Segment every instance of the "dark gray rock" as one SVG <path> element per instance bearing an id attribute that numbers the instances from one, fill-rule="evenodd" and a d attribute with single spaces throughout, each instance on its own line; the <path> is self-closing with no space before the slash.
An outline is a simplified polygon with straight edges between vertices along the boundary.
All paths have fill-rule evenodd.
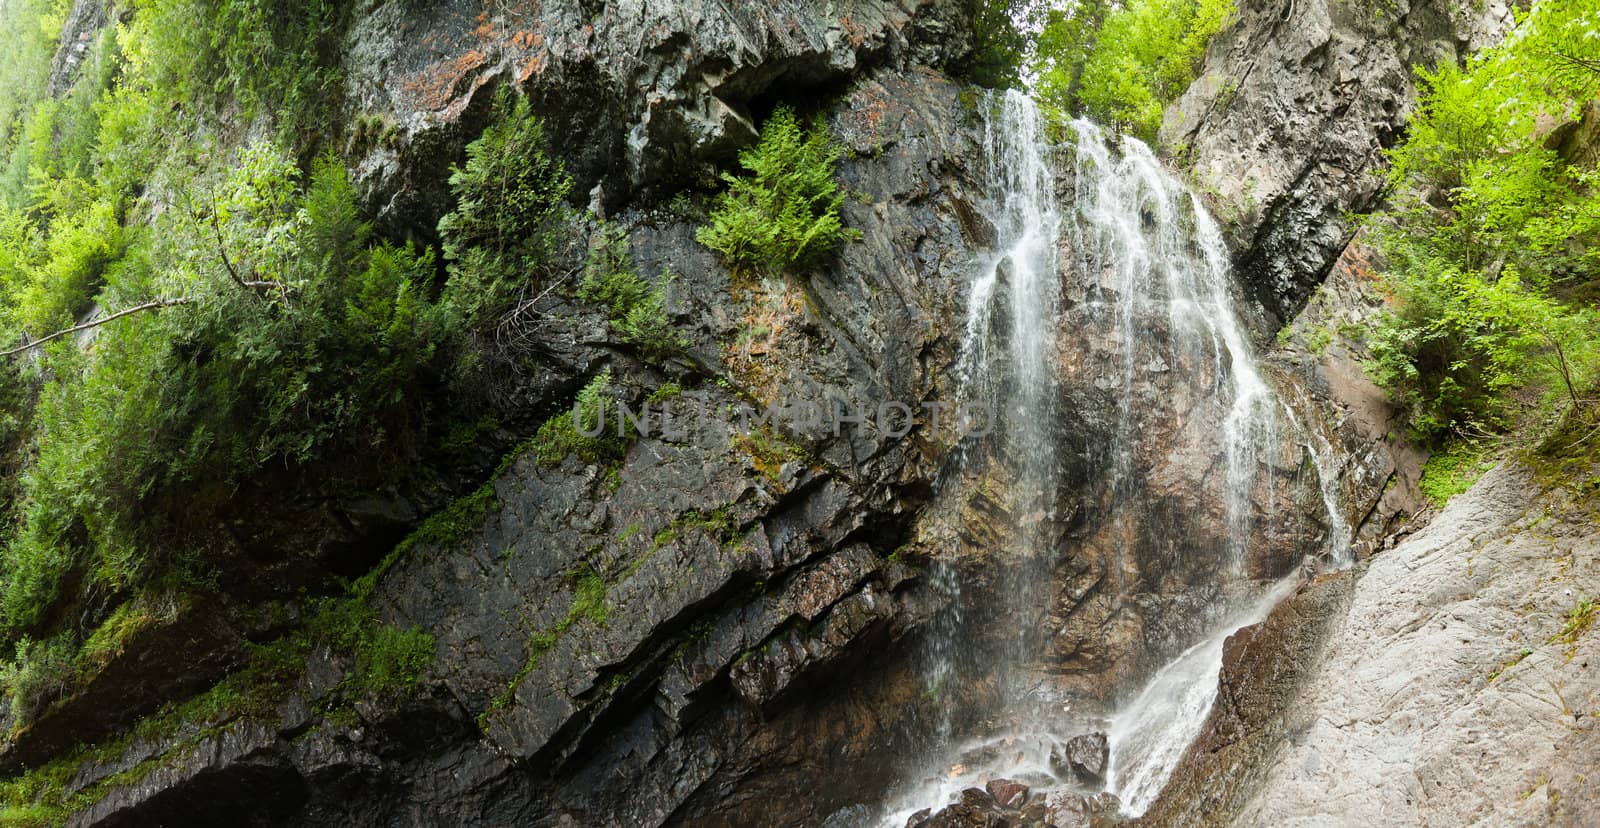
<path id="1" fill-rule="evenodd" d="M 768 437 L 801 459 L 768 465 L 733 419 L 690 418 L 679 433 L 638 439 L 614 476 L 571 458 L 551 467 L 524 455 L 494 483 L 498 509 L 460 543 L 416 546 L 387 572 L 370 601 L 383 621 L 432 633 L 437 656 L 414 698 L 347 699 L 338 680 L 352 665 L 324 651 L 311 654 L 301 700 L 281 703 L 282 732 L 260 733 L 247 751 L 217 751 L 221 735 L 164 742 L 152 755 L 184 770 L 123 787 L 80 819 L 84 826 L 195 819 L 179 805 L 233 797 L 232 814 L 266 809 L 252 794 L 280 797 L 296 825 L 695 825 L 814 824 L 881 796 L 896 774 L 892 759 L 913 718 L 927 707 L 909 638 L 937 607 L 913 566 L 888 555 L 903 546 L 949 437 L 930 433 L 903 440 L 861 425 L 840 430 L 775 428 Z M 957 88 L 929 71 L 863 77 L 831 111 L 830 125 L 856 152 L 839 170 L 851 193 L 845 220 L 864 235 L 819 271 L 748 290 L 693 240 L 697 216 L 639 210 L 619 215 L 642 273 L 653 280 L 672 269 L 665 305 L 691 343 L 675 378 L 718 413 L 783 400 L 936 400 L 944 389 L 974 244 L 959 216 L 977 197 L 975 120 Z M 533 402 L 569 395 L 603 365 L 612 368 L 619 393 L 636 403 L 669 377 L 610 341 L 596 311 L 557 298 Z M 408 519 L 395 503 L 358 501 L 347 524 L 382 526 Z M 772 329 L 759 356 L 741 348 L 740 332 L 759 321 Z M 703 379 L 712 374 L 730 377 L 732 389 Z M 207 753 L 204 763 L 181 759 L 191 750 Z"/>
<path id="2" fill-rule="evenodd" d="M 1104 732 L 1075 736 L 1064 744 L 1052 749 L 1051 764 L 1057 772 L 1070 777 L 1091 788 L 1104 785 L 1106 768 L 1109 758 L 1109 743 Z"/>
<path id="3" fill-rule="evenodd" d="M 687 185 L 714 180 L 715 167 L 755 137 L 757 120 L 773 101 L 837 91 L 876 66 L 944 65 L 971 51 L 965 7 L 954 0 L 857 0 L 825 7 L 799 0 L 770 3 L 721 3 L 702 0 L 591 2 L 580 0 L 486 6 L 466 0 L 419 5 L 409 0 L 388 0 L 359 15 L 347 36 L 347 98 L 370 127 L 351 138 L 358 178 L 385 222 L 430 234 L 444 196 L 447 166 L 483 121 L 488 95 L 498 84 L 513 84 L 525 90 L 578 180 L 578 193 L 592 193 L 605 210 L 622 207 L 635 190 L 665 197 Z"/>
<path id="4" fill-rule="evenodd" d="M 906 828 L 1103 828 L 1120 824 L 1117 798 L 1110 794 L 1101 794 L 1092 798 L 1066 791 L 1054 791 L 1028 796 L 1027 787 L 1011 780 L 991 780 L 984 789 L 971 788 L 963 791 L 956 802 L 936 811 L 925 810 L 913 815 L 906 824 Z"/>
<path id="5" fill-rule="evenodd" d="M 1239 20 L 1212 41 L 1200 79 L 1167 111 L 1160 138 L 1164 150 L 1187 166 L 1225 224 L 1243 279 L 1271 318 L 1273 329 L 1294 316 L 1327 273 L 1354 231 L 1343 216 L 1371 208 L 1380 194 L 1385 150 L 1396 143 L 1416 102 L 1414 67 L 1457 61 L 1502 37 L 1512 20 L 1505 0 L 1474 4 L 1437 0 L 1405 0 L 1375 5 L 1326 0 L 1259 0 L 1240 4 Z"/>

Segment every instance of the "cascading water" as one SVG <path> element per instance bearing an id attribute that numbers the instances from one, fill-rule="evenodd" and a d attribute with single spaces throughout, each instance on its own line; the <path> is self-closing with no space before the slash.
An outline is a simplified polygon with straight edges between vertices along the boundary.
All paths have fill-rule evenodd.
<path id="1" fill-rule="evenodd" d="M 1235 576 L 1243 559 L 1251 485 L 1258 466 L 1258 448 L 1274 442 L 1279 403 L 1259 371 L 1230 296 L 1230 271 L 1220 232 L 1197 199 L 1166 171 L 1144 143 L 1125 139 L 1122 154 L 1114 154 L 1100 127 L 1081 119 L 1072 125 L 1077 137 L 1075 241 L 1083 271 L 1106 270 L 1122 352 L 1120 375 L 1122 417 L 1116 456 L 1116 486 L 1128 483 L 1134 436 L 1127 406 L 1135 397 L 1132 387 L 1143 365 L 1158 361 L 1190 368 L 1216 400 L 1226 405 L 1220 450 L 1225 461 L 1224 495 L 1230 547 L 1227 563 Z M 1138 328 L 1139 321 L 1165 315 L 1169 336 L 1165 348 Z"/>
<path id="2" fill-rule="evenodd" d="M 1055 341 L 1060 299 L 1060 217 L 1057 206 L 1056 183 L 1038 109 L 1027 96 L 1013 89 L 1000 97 L 986 126 L 985 139 L 991 195 L 983 207 L 996 228 L 997 248 L 975 267 L 956 382 L 963 403 L 985 407 L 991 412 L 993 450 L 1009 470 L 1003 507 L 1013 518 L 999 591 L 1021 606 L 1039 602 L 1037 591 L 1053 561 L 1053 549 L 1043 548 L 1042 528 L 1048 521 L 1059 479 L 1052 433 L 1055 404 Z M 1000 667 L 1017 667 L 1031 657 L 1028 634 L 1007 635 L 1000 649 L 979 654 L 966 651 L 960 572 L 951 561 L 935 561 L 931 578 L 950 608 L 935 621 L 925 682 L 935 692 L 964 673 L 962 662 L 978 660 L 1004 680 L 1021 673 Z M 945 774 L 908 796 L 907 802 L 944 799 L 964 779 Z M 1013 776 L 1048 767 L 1049 745 L 1035 745 L 1028 758 L 1009 768 Z M 1004 708 L 1019 709 L 1030 688 L 1014 680 L 998 690 Z M 960 489 L 972 444 L 961 445 L 947 487 Z M 934 745 L 949 746 L 954 735 L 948 708 L 934 726 Z M 899 828 L 914 807 L 890 815 L 884 824 Z"/>
<path id="3" fill-rule="evenodd" d="M 1163 168 L 1146 144 L 1124 138 L 1120 154 L 1113 151 L 1100 127 L 1080 119 L 1072 125 L 1077 137 L 1075 246 L 1080 271 L 1106 272 L 1123 352 L 1116 381 L 1129 401 L 1141 366 L 1158 362 L 1183 369 L 1223 411 L 1218 449 L 1223 460 L 1222 496 L 1227 532 L 1221 587 L 1242 580 L 1251 536 L 1251 501 L 1259 472 L 1286 425 L 1317 468 L 1321 500 L 1329 522 L 1327 557 L 1337 565 L 1346 563 L 1348 533 L 1334 493 L 1326 439 L 1303 428 L 1299 419 L 1263 376 L 1231 296 L 1232 276 L 1220 230 L 1196 196 Z M 1252 596 L 1240 596 L 1201 640 L 1170 661 L 1112 719 L 1108 734 L 1112 749 L 1108 788 L 1119 795 L 1126 815 L 1139 815 L 1152 803 L 1182 754 L 1197 735 L 1214 701 L 1225 638 L 1240 627 L 1258 622 L 1292 585 L 1292 576 Z M 1116 456 L 1116 486 L 1126 486 L 1133 450 L 1131 419 L 1124 405 Z M 1138 329 L 1137 320 L 1165 320 L 1162 337 Z"/>
<path id="4" fill-rule="evenodd" d="M 1274 491 L 1261 469 L 1295 468 L 1303 455 L 1316 466 L 1329 532 L 1325 558 L 1344 564 L 1347 534 L 1334 494 L 1327 441 L 1305 427 L 1264 376 L 1231 298 L 1232 278 L 1220 231 L 1196 197 L 1163 168 L 1146 145 L 1128 138 L 1115 150 L 1097 125 L 1076 121 L 1073 211 L 1065 222 L 1059 212 L 1050 149 L 1032 101 L 1014 90 L 999 100 L 987 131 L 991 194 L 987 207 L 998 240 L 995 253 L 980 264 L 972 287 L 958 381 L 964 397 L 997 402 L 997 449 L 986 455 L 1009 473 L 1007 546 L 994 559 L 1006 569 L 1000 594 L 1016 605 L 1015 619 L 1028 619 L 1053 566 L 1072 550 L 1049 548 L 1051 512 L 1061 477 L 1051 437 L 1063 358 L 1099 364 L 1095 385 L 1114 396 L 1116 424 L 1105 472 L 1110 492 L 1108 520 L 1127 538 L 1145 530 L 1118 508 L 1140 496 L 1144 473 L 1136 447 L 1148 430 L 1175 430 L 1219 462 L 1221 479 L 1192 481 L 1218 499 L 1223 528 L 1217 566 L 1205 568 L 1216 606 L 1190 626 L 1189 643 L 1105 719 L 1095 721 L 1062 714 L 1060 700 L 1018 681 L 1004 687 L 981 732 L 958 735 L 945 715 L 918 785 L 912 785 L 882 824 L 899 828 L 914 809 L 948 803 L 958 791 L 992 778 L 1018 778 L 1036 787 L 1071 786 L 1052 769 L 1051 749 L 1087 729 L 1105 729 L 1112 747 L 1106 788 L 1121 797 L 1124 814 L 1139 815 L 1150 805 L 1210 712 L 1226 637 L 1241 626 L 1259 621 L 1294 581 L 1251 580 L 1249 569 L 1259 504 Z M 987 674 L 1000 680 L 1023 675 L 1039 654 L 1031 630 L 1016 630 L 1003 652 L 963 653 L 967 621 L 960 611 L 958 570 L 946 561 L 934 573 L 955 606 L 935 632 L 930 687 L 957 676 L 962 660 L 986 659 Z M 1138 393 L 1150 375 L 1170 373 L 1188 383 L 1193 404 L 1163 406 Z M 1058 354 L 1065 324 L 1104 331 L 1095 354 Z M 1063 282 L 1081 287 L 1090 300 L 1064 317 Z M 1064 238 L 1072 256 L 1060 255 Z"/>

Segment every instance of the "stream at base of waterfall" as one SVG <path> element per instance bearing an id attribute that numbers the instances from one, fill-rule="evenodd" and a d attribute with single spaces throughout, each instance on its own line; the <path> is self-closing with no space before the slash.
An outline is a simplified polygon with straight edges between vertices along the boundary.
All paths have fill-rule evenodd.
<path id="1" fill-rule="evenodd" d="M 1216 696 L 1224 642 L 1236 629 L 1259 621 L 1295 586 L 1299 572 L 1266 579 L 1246 575 L 1252 517 L 1250 497 L 1266 457 L 1286 434 L 1313 464 L 1328 531 L 1320 547 L 1303 550 L 1333 566 L 1348 566 L 1348 529 L 1339 513 L 1328 442 L 1293 411 L 1261 369 L 1234 301 L 1233 275 L 1219 229 L 1196 196 L 1135 138 L 1113 139 L 1092 122 L 1074 121 L 1064 147 L 1051 145 L 1036 107 L 1024 93 L 1013 90 L 992 98 L 986 134 L 990 179 L 985 211 L 997 230 L 995 250 L 975 265 L 957 382 L 965 398 L 997 400 L 1007 420 L 991 439 L 1004 441 L 1010 515 L 1017 515 L 995 565 L 1006 568 L 1002 593 L 1015 602 L 1039 602 L 1053 563 L 1074 550 L 1049 548 L 1047 526 L 1061 476 L 1051 436 L 1058 396 L 1063 282 L 1091 279 L 1096 312 L 1115 340 L 1098 367 L 1097 385 L 1119 391 L 1110 467 L 1103 471 L 1114 504 L 1137 493 L 1134 444 L 1149 425 L 1150 410 L 1135 410 L 1133 382 L 1151 361 L 1202 367 L 1191 373 L 1222 427 L 1211 437 L 1221 480 L 1192 482 L 1214 489 L 1227 531 L 1214 594 L 1227 596 L 1196 626 L 1188 646 L 1118 696 L 1113 707 L 1078 713 L 1069 692 L 1053 689 L 1023 633 L 981 654 L 965 646 L 967 621 L 959 563 L 936 562 L 929 575 L 951 606 L 930 631 L 925 681 L 932 692 L 959 675 L 957 662 L 987 661 L 993 675 L 1031 677 L 1002 689 L 997 707 L 963 720 L 980 724 L 956 729 L 951 714 L 929 725 L 924 747 L 906 760 L 905 780 L 880 813 L 883 828 L 903 828 L 918 812 L 941 810 L 976 787 L 992 800 L 1007 800 L 1019 788 L 1061 794 L 1054 802 L 1139 816 L 1150 806 L 1204 723 Z M 1058 193 L 1057 164 L 1071 164 L 1070 192 Z M 958 449 L 958 466 L 972 449 Z M 954 473 L 950 487 L 968 478 Z"/>

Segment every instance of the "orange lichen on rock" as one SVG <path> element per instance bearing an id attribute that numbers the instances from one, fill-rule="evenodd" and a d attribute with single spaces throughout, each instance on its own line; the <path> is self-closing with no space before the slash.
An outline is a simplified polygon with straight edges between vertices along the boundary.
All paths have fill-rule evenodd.
<path id="1" fill-rule="evenodd" d="M 541 72 L 544 67 L 544 54 L 540 53 L 532 56 L 525 61 L 518 73 L 518 79 L 519 83 L 525 83 L 533 76 Z"/>
<path id="2" fill-rule="evenodd" d="M 472 74 L 489 62 L 482 50 L 472 49 L 452 59 L 437 61 L 402 83 L 402 89 L 422 108 L 432 110 L 445 109 L 457 97 L 464 83 L 470 79 Z"/>
<path id="3" fill-rule="evenodd" d="M 863 45 L 866 39 L 866 31 L 864 27 L 854 21 L 853 16 L 847 15 L 840 18 L 840 24 L 846 32 L 848 41 L 852 47 L 859 47 Z"/>

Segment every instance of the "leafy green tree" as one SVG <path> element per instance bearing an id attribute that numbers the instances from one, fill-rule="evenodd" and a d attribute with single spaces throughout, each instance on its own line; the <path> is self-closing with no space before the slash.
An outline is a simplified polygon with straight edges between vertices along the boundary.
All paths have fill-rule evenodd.
<path id="1" fill-rule="evenodd" d="M 447 291 L 449 301 L 475 330 L 493 328 L 530 286 L 538 284 L 549 271 L 556 246 L 563 237 L 571 213 L 565 202 L 573 183 L 560 159 L 550 155 L 541 120 L 532 114 L 527 100 L 502 89 L 495 101 L 495 122 L 468 146 L 466 165 L 454 169 L 449 182 L 457 200 L 456 208 L 439 221 L 444 256 L 452 269 Z"/>
<path id="2" fill-rule="evenodd" d="M 19 530 L 0 554 L 0 629 L 12 633 L 32 627 L 56 605 L 66 573 L 77 570 L 99 589 L 112 592 L 133 587 L 184 561 L 235 487 L 268 466 L 292 472 L 338 457 L 346 476 L 382 477 L 386 458 L 405 457 L 427 411 L 412 392 L 438 372 L 435 355 L 448 336 L 448 316 L 427 299 L 434 268 L 431 255 L 375 242 L 355 210 L 355 194 L 342 165 L 328 156 L 316 162 L 308 185 L 281 147 L 259 143 L 244 152 L 216 188 L 216 201 L 168 211 L 151 237 L 161 241 L 111 287 L 111 295 L 180 295 L 187 302 L 97 328 L 92 355 L 65 339 L 49 348 L 49 377 L 39 403 L 36 460 L 24 475 Z M 345 459 L 367 457 L 366 469 Z"/>
<path id="3" fill-rule="evenodd" d="M 1233 0 L 1133 0 L 1114 4 L 1108 0 L 1087 0 L 1049 11 L 1035 51 L 1036 96 L 1059 116 L 1080 114 L 1103 124 L 1152 141 L 1160 127 L 1163 109 L 1180 95 L 1196 77 L 1209 39 L 1233 21 L 1236 9 Z"/>
<path id="4" fill-rule="evenodd" d="M 1018 19 L 1027 12 L 1025 0 L 968 0 L 968 13 L 972 28 L 973 50 L 969 58 L 960 65 L 953 67 L 956 74 L 967 78 L 978 85 L 990 88 L 1004 88 L 1014 86 L 1019 82 L 1019 71 L 1024 61 L 1028 47 L 1028 39 L 1018 27 Z"/>
<path id="5" fill-rule="evenodd" d="M 1085 63 L 1093 51 L 1100 30 L 1113 8 L 1110 0 L 1079 0 L 1065 4 L 1052 5 L 1043 12 L 1043 24 L 1035 40 L 1031 68 L 1036 77 L 1032 90 L 1038 103 L 1058 121 L 1071 117 L 1078 111 L 1078 95 Z"/>
<path id="6" fill-rule="evenodd" d="M 1594 0 L 1550 0 L 1536 5 L 1505 44 L 1477 56 L 1463 68 L 1452 64 L 1418 72 L 1425 92 L 1406 141 L 1391 153 L 1391 205 L 1370 226 L 1386 259 L 1385 280 L 1396 306 L 1379 320 L 1373 338 L 1372 376 L 1409 408 L 1416 436 L 1433 443 L 1500 430 L 1511 424 L 1515 391 L 1531 384 L 1556 389 L 1556 395 L 1577 406 L 1591 381 L 1596 349 L 1594 298 L 1600 291 L 1600 197 L 1594 169 L 1573 165 L 1544 143 L 1544 124 L 1574 119 L 1600 92 L 1600 71 L 1584 62 L 1600 32 Z"/>

